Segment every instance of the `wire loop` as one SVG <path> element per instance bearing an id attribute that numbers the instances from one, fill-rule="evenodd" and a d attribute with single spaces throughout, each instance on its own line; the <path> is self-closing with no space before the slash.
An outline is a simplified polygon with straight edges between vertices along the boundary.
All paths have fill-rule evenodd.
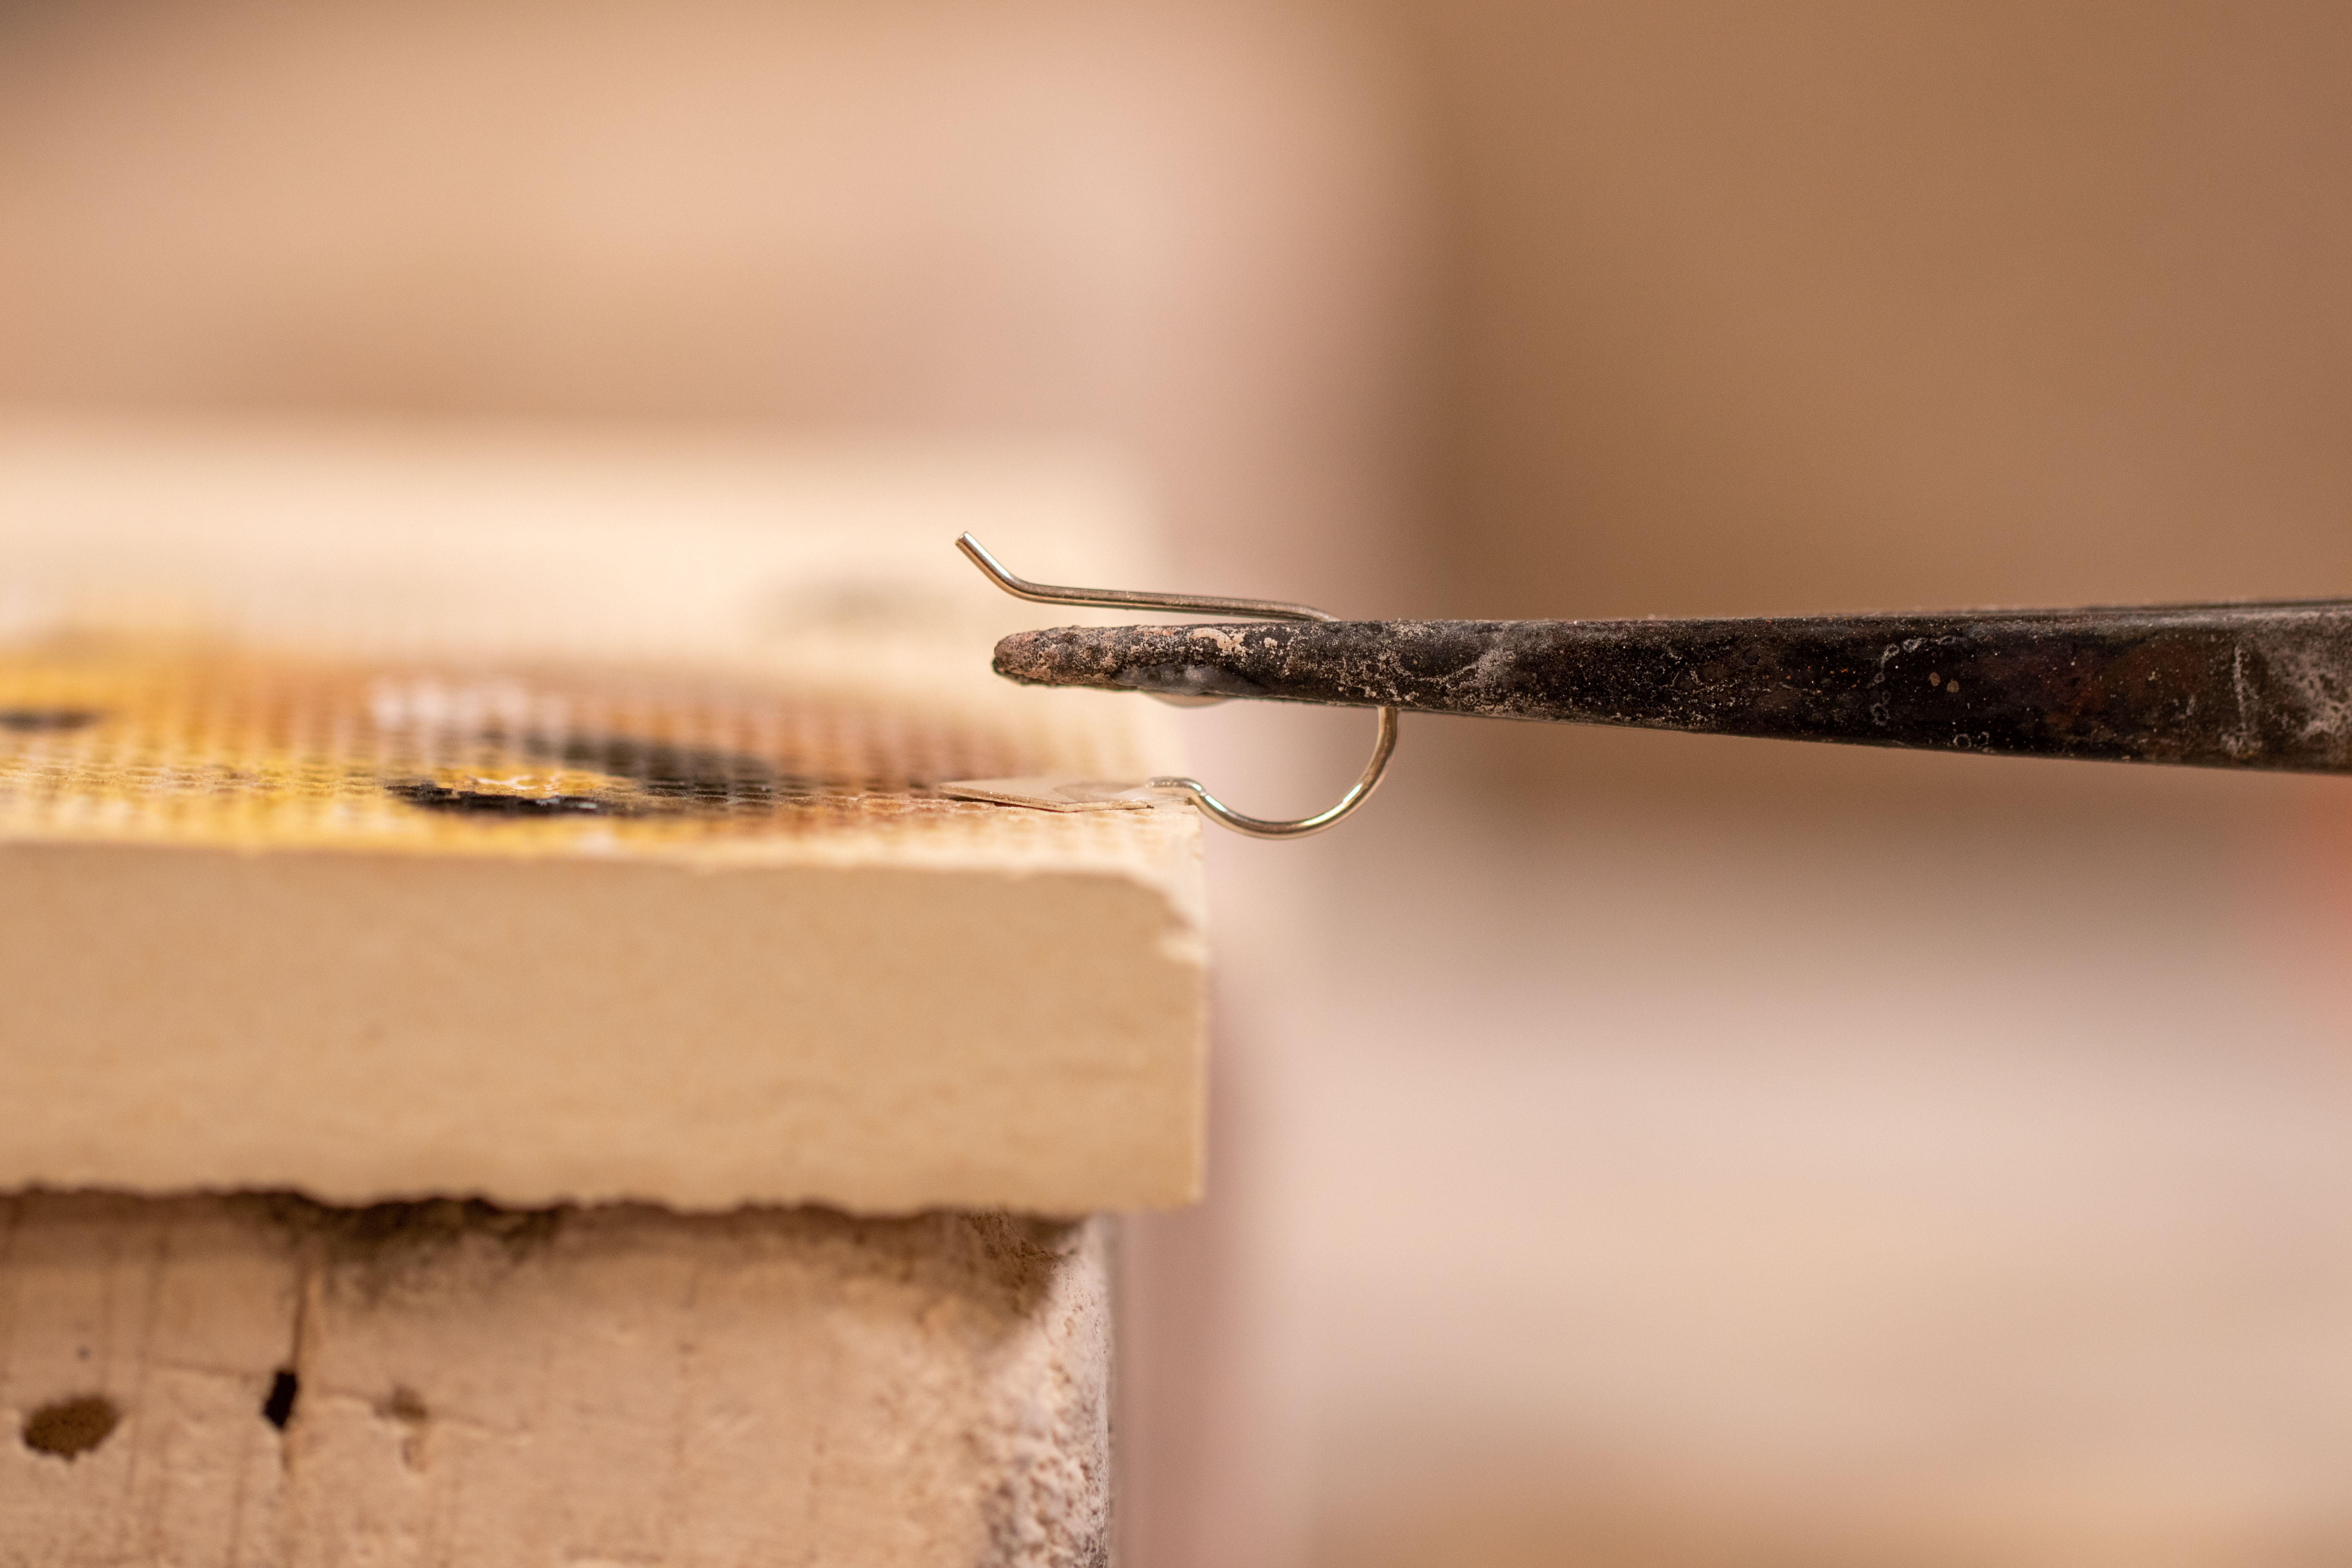
<path id="1" fill-rule="evenodd" d="M 1048 585 L 1027 582 L 1005 567 L 968 531 L 957 539 L 958 549 L 1001 589 L 1015 597 L 1044 604 L 1271 620 L 1330 621 L 1339 618 L 1314 607 L 1286 602 Z M 1195 778 L 1177 776 L 1154 777 L 1146 787 L 1181 791 L 1208 818 L 1229 829 L 1255 838 L 1278 839 L 1303 837 L 1329 828 L 1357 810 L 1376 788 L 1393 753 L 1399 734 L 1399 710 L 1391 705 L 1378 708 L 1379 726 L 1372 754 L 1358 781 L 1331 807 L 1300 819 L 1275 820 L 1250 816 L 1227 806 Z"/>

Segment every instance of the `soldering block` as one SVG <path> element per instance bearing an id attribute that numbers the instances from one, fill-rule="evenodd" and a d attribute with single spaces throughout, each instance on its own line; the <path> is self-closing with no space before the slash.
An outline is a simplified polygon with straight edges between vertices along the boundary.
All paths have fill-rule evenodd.
<path id="1" fill-rule="evenodd" d="M 387 451 L 348 442 L 123 441 L 38 430 L 0 436 L 0 532 L 17 595 L 0 620 L 0 1095 L 11 1109 L 0 1187 L 287 1191 L 341 1205 L 440 1194 L 521 1206 L 639 1199 L 685 1210 L 813 1203 L 875 1215 L 950 1206 L 1067 1215 L 1188 1202 L 1202 1176 L 1203 973 L 1198 821 L 1186 807 L 1056 813 L 947 798 L 939 785 L 964 776 L 1145 777 L 1170 759 L 1135 698 L 1018 691 L 987 675 L 989 641 L 1023 614 L 953 555 L 958 528 L 985 529 L 1066 564 L 1116 573 L 1099 490 L 997 468 L 755 455 Z"/>

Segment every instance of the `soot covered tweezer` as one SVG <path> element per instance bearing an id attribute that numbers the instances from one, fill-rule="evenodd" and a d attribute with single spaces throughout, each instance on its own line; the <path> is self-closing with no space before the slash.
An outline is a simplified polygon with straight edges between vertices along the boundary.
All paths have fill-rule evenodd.
<path id="1" fill-rule="evenodd" d="M 1192 778 L 1155 778 L 1140 788 L 1179 790 L 1220 825 L 1259 837 L 1298 837 L 1333 826 L 1364 803 L 1388 765 L 1403 710 L 1999 754 L 2325 773 L 2352 773 L 2352 600 L 1822 616 L 1575 621 L 1344 621 L 1299 604 L 1041 585 L 1016 577 L 967 532 L 957 544 L 1001 589 L 1034 602 L 1221 617 L 1208 625 L 1051 628 L 1008 636 L 994 649 L 996 673 L 1024 683 L 1133 690 L 1186 703 L 1255 699 L 1377 709 L 1379 734 L 1365 773 L 1335 805 L 1301 820 L 1267 821 L 1235 813 Z M 1068 803 L 1108 803 L 1117 785 L 1065 791 Z M 951 793 L 1047 804 L 1016 792 L 950 785 Z"/>

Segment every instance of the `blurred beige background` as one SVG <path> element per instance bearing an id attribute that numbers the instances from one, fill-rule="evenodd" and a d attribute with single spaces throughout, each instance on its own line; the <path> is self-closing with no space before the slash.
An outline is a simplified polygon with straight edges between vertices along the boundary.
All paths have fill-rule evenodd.
<path id="1" fill-rule="evenodd" d="M 1130 4 L 1024 3 L 294 5 L 81 3 L 0 8 L 0 401 L 40 408 L 284 412 L 603 431 L 645 422 L 1092 446 L 1122 457 L 1160 500 L 1171 587 L 1296 597 L 1357 613 L 1637 616 L 2352 592 L 2352 9 L 2322 4 Z M 1121 1552 L 1131 1564 L 2316 1563 L 2352 1561 L 2352 805 L 2338 784 L 1429 721 L 1409 724 L 1394 784 L 1363 818 L 1308 846 L 1214 846 L 1223 953 L 1215 1196 L 1129 1233 Z M 1363 716 L 1222 711 L 1192 720 L 1204 775 L 1255 809 L 1311 808 L 1352 772 Z"/>

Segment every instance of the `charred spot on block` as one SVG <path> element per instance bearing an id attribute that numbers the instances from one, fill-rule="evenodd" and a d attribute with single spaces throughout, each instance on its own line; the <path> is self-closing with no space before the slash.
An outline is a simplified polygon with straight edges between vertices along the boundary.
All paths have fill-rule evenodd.
<path id="1" fill-rule="evenodd" d="M 97 710 L 75 708 L 0 707 L 0 731 L 15 733 L 45 733 L 71 731 L 88 727 L 99 721 L 101 715 Z"/>
<path id="2" fill-rule="evenodd" d="M 502 816 L 521 819 L 541 819 L 575 816 L 622 815 L 624 810 L 615 803 L 588 795 L 530 795 L 462 789 L 439 784 L 428 780 L 409 780 L 387 784 L 391 794 L 417 808 L 450 814 Z"/>
<path id="3" fill-rule="evenodd" d="M 429 1413 L 423 1398 L 415 1390 L 404 1385 L 395 1385 L 387 1396 L 376 1403 L 374 1409 L 379 1417 L 394 1423 L 403 1430 L 399 1445 L 403 1464 L 412 1470 L 425 1468 Z"/>
<path id="4" fill-rule="evenodd" d="M 275 1428 L 282 1432 L 292 1417 L 299 1394 L 299 1381 L 298 1373 L 289 1367 L 275 1371 L 269 1391 L 261 1408 L 262 1416 Z"/>
<path id="5" fill-rule="evenodd" d="M 428 1421 L 429 1412 L 421 1395 L 406 1385 L 396 1385 L 375 1407 L 376 1413 L 382 1417 L 408 1425 L 421 1425 Z"/>
<path id="6" fill-rule="evenodd" d="M 503 1270 L 520 1267 L 551 1246 L 572 1211 L 563 1208 L 509 1209 L 480 1199 L 439 1198 L 385 1202 L 354 1208 L 323 1205 L 290 1193 L 254 1194 L 238 1200 L 252 1205 L 306 1249 L 315 1247 L 331 1267 L 339 1286 L 347 1286 L 371 1302 L 425 1278 L 457 1250 L 470 1253 L 475 1261 Z"/>
<path id="7" fill-rule="evenodd" d="M 21 1435 L 26 1448 L 68 1461 L 98 1447 L 111 1435 L 122 1417 L 121 1408 L 103 1395 L 84 1395 L 47 1404 L 30 1413 L 25 1419 Z"/>
<path id="8" fill-rule="evenodd" d="M 572 737 L 553 753 L 567 764 L 612 775 L 658 799 L 698 805 L 721 805 L 747 802 L 761 805 L 822 793 L 820 780 L 782 773 L 762 759 L 717 748 L 685 745 L 614 735 Z"/>

